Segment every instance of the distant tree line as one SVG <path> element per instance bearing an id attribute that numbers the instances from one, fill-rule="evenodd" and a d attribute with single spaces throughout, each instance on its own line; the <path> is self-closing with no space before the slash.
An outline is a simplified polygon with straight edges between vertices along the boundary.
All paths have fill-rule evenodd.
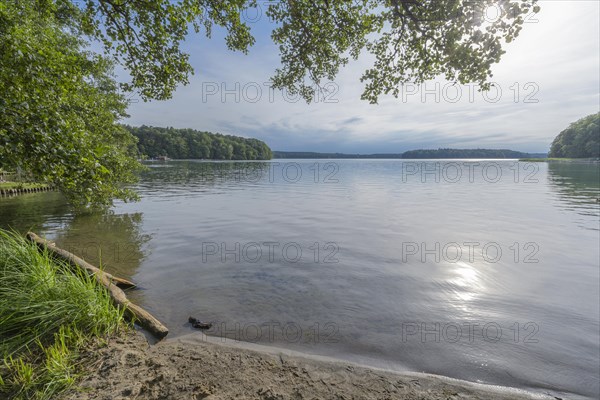
<path id="1" fill-rule="evenodd" d="M 547 154 L 537 153 L 532 154 L 509 150 L 479 149 L 448 149 L 426 150 L 413 150 L 402 153 L 357 154 L 331 153 L 301 152 L 291 152 L 273 151 L 274 158 L 318 158 L 359 159 L 440 159 L 448 158 L 452 159 L 463 158 L 500 159 L 507 158 L 544 158 Z"/>
<path id="2" fill-rule="evenodd" d="M 288 159 L 295 159 L 293 158 L 302 159 L 342 159 L 377 158 L 381 159 L 398 158 L 402 158 L 402 154 L 357 154 L 335 153 L 304 152 L 297 152 L 277 151 L 273 151 L 273 158 Z"/>
<path id="3" fill-rule="evenodd" d="M 430 158 L 443 159 L 477 158 L 488 159 L 513 159 L 530 157 L 531 156 L 527 153 L 504 149 L 457 149 L 441 148 L 443 149 L 431 150 L 427 149 L 415 150 L 404 152 L 402 156 L 403 159 L 426 159 Z"/>
<path id="4" fill-rule="evenodd" d="M 596 113 L 583 118 L 573 123 L 566 129 L 561 132 L 554 140 L 551 146 L 549 157 L 564 158 L 600 158 L 600 113 Z"/>
<path id="5" fill-rule="evenodd" d="M 272 158 L 272 152 L 266 143 L 256 139 L 199 131 L 192 129 L 182 129 L 147 126 L 143 125 L 139 127 L 126 126 L 124 127 L 138 139 L 138 151 L 143 156 L 153 158 L 163 156 L 175 159 L 203 159 L 226 160 L 267 160 Z"/>

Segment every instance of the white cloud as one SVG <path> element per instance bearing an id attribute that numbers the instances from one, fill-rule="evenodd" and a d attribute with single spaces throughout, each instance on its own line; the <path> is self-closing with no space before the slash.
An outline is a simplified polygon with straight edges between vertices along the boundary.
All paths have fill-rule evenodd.
<path id="1" fill-rule="evenodd" d="M 525 151 L 545 151 L 556 134 L 574 120 L 598 111 L 600 99 L 600 61 L 599 2 L 582 0 L 548 1 L 541 1 L 542 10 L 537 17 L 539 22 L 526 24 L 519 38 L 506 47 L 507 52 L 494 70 L 494 80 L 498 83 L 497 102 L 486 101 L 484 94 L 463 85 L 461 99 L 453 104 L 444 97 L 456 97 L 456 89 L 441 81 L 427 83 L 426 88 L 434 89 L 438 83 L 440 99 L 436 103 L 434 94 L 424 94 L 423 89 L 403 98 L 383 97 L 378 105 L 371 105 L 359 99 L 363 88 L 359 80 L 361 73 L 369 64 L 366 59 L 351 64 L 341 72 L 336 80 L 339 91 L 331 96 L 330 101 L 307 105 L 303 101 L 289 102 L 282 93 L 271 93 L 265 84 L 278 64 L 276 48 L 259 36 L 260 44 L 247 56 L 228 52 L 220 39 L 212 42 L 197 38 L 188 45 L 196 72 L 189 86 L 180 88 L 171 101 L 132 104 L 129 123 L 193 128 L 260 138 L 276 149 L 316 151 L 396 152 L 419 147 L 483 147 L 506 148 Z M 206 92 L 217 88 L 217 93 Z"/>

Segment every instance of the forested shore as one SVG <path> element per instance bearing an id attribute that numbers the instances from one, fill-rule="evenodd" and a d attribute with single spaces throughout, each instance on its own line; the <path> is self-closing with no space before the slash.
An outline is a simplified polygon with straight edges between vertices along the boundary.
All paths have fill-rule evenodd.
<path id="1" fill-rule="evenodd" d="M 273 151 L 273 158 L 309 158 L 368 159 L 464 159 L 469 158 L 494 159 L 542 158 L 547 156 L 545 153 L 527 153 L 504 149 L 457 149 L 442 148 L 438 149 L 424 149 L 412 150 L 401 153 L 352 154 L 340 153 L 297 152 Z"/>
<path id="2" fill-rule="evenodd" d="M 226 160 L 267 160 L 272 158 L 271 149 L 263 142 L 257 139 L 208 132 L 191 129 L 179 129 L 171 127 L 156 127 L 143 125 L 139 127 L 126 126 L 124 127 L 138 139 L 138 150 L 142 158 L 168 157 L 175 159 L 203 159 Z"/>

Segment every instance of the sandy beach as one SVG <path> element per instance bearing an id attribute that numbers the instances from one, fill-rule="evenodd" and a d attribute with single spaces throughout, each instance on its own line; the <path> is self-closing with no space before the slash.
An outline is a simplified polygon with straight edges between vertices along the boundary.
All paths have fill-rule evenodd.
<path id="1" fill-rule="evenodd" d="M 519 390 L 478 384 L 431 375 L 413 373 L 403 374 L 368 368 L 343 362 L 324 361 L 301 356 L 274 348 L 257 351 L 231 341 L 220 343 L 198 340 L 199 336 L 186 336 L 150 345 L 141 333 L 136 332 L 112 339 L 108 343 L 81 355 L 90 373 L 64 397 L 69 400 L 102 399 L 255 399 L 273 400 L 286 399 L 420 399 L 424 400 L 443 399 L 557 399 L 557 397 L 534 394 Z"/>

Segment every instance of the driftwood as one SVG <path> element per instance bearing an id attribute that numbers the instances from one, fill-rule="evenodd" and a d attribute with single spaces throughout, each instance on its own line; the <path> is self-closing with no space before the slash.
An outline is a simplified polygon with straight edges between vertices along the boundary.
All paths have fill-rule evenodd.
<path id="1" fill-rule="evenodd" d="M 124 307 L 125 311 L 125 316 L 134 320 L 147 330 L 157 337 L 162 338 L 168 334 L 168 329 L 159 321 L 149 313 L 142 308 L 135 304 L 130 302 L 122 289 L 117 286 L 132 287 L 136 286 L 131 282 L 114 276 L 101 270 L 82 259 L 67 251 L 57 247 L 52 243 L 41 238 L 33 232 L 27 232 L 27 238 L 38 245 L 42 250 L 46 250 L 57 258 L 66 261 L 70 264 L 87 272 L 94 277 L 102 286 L 106 287 L 113 301 L 116 305 Z"/>
<path id="2" fill-rule="evenodd" d="M 33 232 L 28 232 L 26 237 L 43 249 L 47 249 L 53 256 L 67 262 L 71 265 L 78 268 L 83 269 L 91 275 L 101 272 L 111 281 L 121 288 L 133 288 L 137 286 L 132 282 L 125 279 L 116 277 L 106 272 L 102 271 L 98 268 L 87 262 L 83 259 L 63 249 L 56 247 L 55 243 L 45 240 L 41 238 Z"/>

